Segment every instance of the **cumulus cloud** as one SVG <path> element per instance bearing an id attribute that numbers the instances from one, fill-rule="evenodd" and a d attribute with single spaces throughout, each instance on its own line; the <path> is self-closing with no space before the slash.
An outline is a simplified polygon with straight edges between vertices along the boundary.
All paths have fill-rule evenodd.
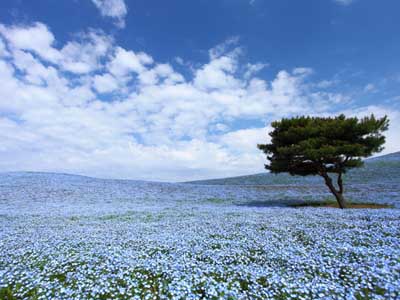
<path id="1" fill-rule="evenodd" d="M 55 39 L 49 28 L 45 24 L 37 22 L 31 25 L 21 26 L 7 26 L 0 24 L 0 34 L 7 40 L 10 51 L 13 52 L 13 56 L 21 56 L 21 53 L 28 53 L 34 59 L 39 59 L 56 66 L 62 70 L 80 74 L 91 72 L 102 67 L 99 61 L 107 55 L 112 43 L 112 38 L 103 34 L 101 31 L 97 32 L 92 30 L 78 34 L 75 40 L 68 42 L 60 49 L 54 47 Z M 0 53 L 6 54 L 4 43 L 0 43 Z"/>
<path id="2" fill-rule="evenodd" d="M 57 62 L 60 58 L 60 52 L 53 48 L 53 44 L 55 39 L 53 35 L 49 30 L 47 26 L 41 23 L 36 23 L 31 26 L 21 27 L 15 26 L 7 27 L 3 25 L 0 25 L 0 33 L 8 40 L 9 44 L 13 49 L 17 49 L 28 50 L 32 51 L 46 60 L 52 62 Z"/>
<path id="3" fill-rule="evenodd" d="M 240 87 L 241 82 L 235 78 L 233 74 L 234 74 L 237 68 L 237 60 L 233 55 L 224 56 L 212 59 L 208 64 L 204 65 L 201 69 L 197 70 L 195 78 L 195 82 L 196 87 L 204 90 L 221 89 L 228 89 L 238 87 Z"/>
<path id="4" fill-rule="evenodd" d="M 97 7 L 100 12 L 102 16 L 113 18 L 114 20 L 115 25 L 121 28 L 125 28 L 125 18 L 127 14 L 128 10 L 124 0 L 92 0 L 92 1 L 96 7 Z"/>
<path id="5" fill-rule="evenodd" d="M 110 72 L 116 76 L 121 77 L 125 76 L 131 72 L 140 73 L 147 69 L 145 65 L 154 63 L 152 57 L 142 52 L 136 53 L 132 51 L 128 51 L 120 47 L 117 47 L 114 55 L 112 59 L 109 64 L 109 68 Z"/>
<path id="6" fill-rule="evenodd" d="M 68 42 L 60 51 L 61 57 L 60 61 L 63 69 L 75 73 L 87 73 L 93 71 L 102 67 L 100 62 L 103 57 L 107 55 L 110 50 L 112 42 L 112 38 L 105 36 L 101 31 L 97 32 L 91 29 L 91 31 L 79 34 L 76 40 Z"/>
<path id="7" fill-rule="evenodd" d="M 220 143 L 228 147 L 234 151 L 241 153 L 245 153 L 251 155 L 255 160 L 260 153 L 256 145 L 268 142 L 271 139 L 267 133 L 271 131 L 271 127 L 262 127 L 260 128 L 249 128 L 232 131 L 222 135 L 218 138 Z M 263 157 L 263 155 L 260 156 Z"/>
<path id="8" fill-rule="evenodd" d="M 255 144 L 265 142 L 268 138 L 266 125 L 273 119 L 312 112 L 319 114 L 334 114 L 332 107 L 348 104 L 350 100 L 346 95 L 330 92 L 309 81 L 314 70 L 306 68 L 279 71 L 270 82 L 256 76 L 258 71 L 264 67 L 264 63 L 248 64 L 236 41 L 232 39 L 210 50 L 208 62 L 194 69 L 191 77 L 185 76 L 174 69 L 172 64 L 155 61 L 150 54 L 118 46 L 113 39 L 101 32 L 88 31 L 77 35 L 61 46 L 45 24 L 37 23 L 30 26 L 1 26 L 0 37 L 0 75 L 2 79 L 0 90 L 0 170 L 61 171 L 95 176 L 157 180 L 187 180 L 262 172 L 265 158 Z M 399 130 L 398 111 L 383 107 L 352 108 L 351 113 L 388 112 L 395 122 L 388 136 L 388 149 L 394 149 L 399 146 L 393 130 Z M 44 35 L 40 40 L 41 47 L 22 42 L 18 35 L 33 31 Z M 243 127 L 239 124 L 262 124 Z"/>
<path id="9" fill-rule="evenodd" d="M 99 75 L 95 75 L 93 79 L 93 85 L 96 90 L 100 93 L 108 93 L 114 91 L 118 88 L 118 82 L 115 77 L 114 77 L 110 74 L 106 73 L 108 74 Z"/>

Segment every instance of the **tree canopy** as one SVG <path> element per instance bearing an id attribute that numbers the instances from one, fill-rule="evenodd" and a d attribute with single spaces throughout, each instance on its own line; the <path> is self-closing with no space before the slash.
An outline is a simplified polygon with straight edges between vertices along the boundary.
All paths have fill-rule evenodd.
<path id="1" fill-rule="evenodd" d="M 342 174 L 351 168 L 360 167 L 363 163 L 362 158 L 368 157 L 375 153 L 382 151 L 385 141 L 385 137 L 382 133 L 388 129 L 389 121 L 387 117 L 377 118 L 373 115 L 362 118 L 352 117 L 347 118 L 343 114 L 336 117 L 315 117 L 303 116 L 283 119 L 272 123 L 273 131 L 269 133 L 271 137 L 271 143 L 257 145 L 266 154 L 270 164 L 264 166 L 273 173 L 287 172 L 293 175 L 319 175 L 323 177 L 327 185 L 338 201 L 340 207 L 344 208 L 346 204 L 343 195 Z M 338 189 L 333 185 L 329 173 L 337 174 Z"/>

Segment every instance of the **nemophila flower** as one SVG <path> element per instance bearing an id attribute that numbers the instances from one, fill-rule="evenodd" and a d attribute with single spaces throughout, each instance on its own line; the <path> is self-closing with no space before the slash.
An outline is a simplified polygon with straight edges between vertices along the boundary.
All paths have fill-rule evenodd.
<path id="1" fill-rule="evenodd" d="M 119 181 L 107 188 L 102 181 L 89 183 L 91 193 L 87 193 L 89 184 L 59 187 L 59 183 L 53 187 L 54 193 L 49 196 L 42 193 L 43 186 L 37 187 L 39 193 L 6 192 L 15 194 L 0 209 L 1 238 L 0 249 L 0 287 L 10 289 L 16 297 L 28 299 L 33 291 L 41 299 L 96 299 L 109 297 L 119 299 L 200 299 L 204 298 L 229 299 L 347 299 L 364 297 L 367 292 L 371 299 L 399 298 L 400 282 L 399 269 L 400 213 L 394 209 L 373 212 L 365 210 L 343 212 L 327 209 L 256 208 L 236 205 L 260 197 L 260 193 L 238 187 L 233 192 L 225 187 L 210 187 L 184 186 L 178 189 L 173 185 L 151 184 L 129 187 Z M 235 195 L 237 203 L 231 200 L 212 206 L 205 200 L 214 197 L 225 198 L 227 194 Z M 145 193 L 147 198 L 139 196 Z"/>

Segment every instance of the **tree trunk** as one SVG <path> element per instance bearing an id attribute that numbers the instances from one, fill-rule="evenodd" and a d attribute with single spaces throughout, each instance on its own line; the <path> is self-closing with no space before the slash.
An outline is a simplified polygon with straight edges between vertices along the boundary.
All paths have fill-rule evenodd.
<path id="1" fill-rule="evenodd" d="M 337 180 L 338 185 L 339 189 L 339 193 L 343 195 L 344 190 L 343 188 L 342 173 L 339 173 Z"/>
<path id="2" fill-rule="evenodd" d="M 339 193 L 335 193 L 337 194 L 334 194 L 338 203 L 340 208 L 342 209 L 346 208 L 346 201 L 344 197 L 343 198 L 343 194 Z"/>
<path id="3" fill-rule="evenodd" d="M 323 173 L 322 176 L 325 180 L 325 183 L 328 187 L 332 193 L 335 197 L 337 201 L 340 208 L 342 209 L 346 208 L 346 201 L 344 197 L 343 196 L 343 185 L 341 175 L 342 175 L 341 172 L 338 176 L 338 182 L 339 190 L 336 190 L 335 186 L 333 184 L 332 179 L 326 174 L 328 173 Z"/>

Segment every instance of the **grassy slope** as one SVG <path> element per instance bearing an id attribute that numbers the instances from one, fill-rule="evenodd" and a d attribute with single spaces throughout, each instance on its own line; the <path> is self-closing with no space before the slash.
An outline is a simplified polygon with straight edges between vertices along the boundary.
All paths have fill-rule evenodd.
<path id="1" fill-rule="evenodd" d="M 348 183 L 396 183 L 400 182 L 400 152 L 394 153 L 366 160 L 364 167 L 350 171 L 345 176 L 345 181 Z M 320 184 L 322 179 L 318 176 L 310 176 L 306 177 L 298 176 L 291 176 L 288 174 L 276 174 L 263 173 L 252 175 L 235 177 L 188 182 L 189 183 L 211 185 L 257 185 L 294 184 L 298 185 L 311 184 Z"/>

